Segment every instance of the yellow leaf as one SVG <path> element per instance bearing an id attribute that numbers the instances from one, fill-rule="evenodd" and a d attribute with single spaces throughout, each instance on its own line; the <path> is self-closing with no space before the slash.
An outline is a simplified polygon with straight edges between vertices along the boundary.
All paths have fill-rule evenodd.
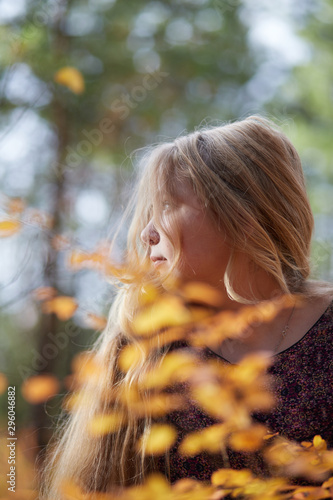
<path id="1" fill-rule="evenodd" d="M 161 394 L 151 395 L 148 400 L 139 401 L 129 405 L 131 411 L 140 417 L 142 416 L 144 417 L 147 413 L 154 417 L 159 417 L 164 415 L 170 412 L 183 407 L 184 403 L 183 399 L 178 395 L 172 395 L 160 393 Z"/>
<path id="2" fill-rule="evenodd" d="M 228 427 L 224 424 L 216 424 L 208 427 L 198 432 L 194 432 L 187 435 L 182 441 L 179 447 L 179 451 L 182 455 L 191 456 L 195 456 L 203 451 L 207 451 L 212 453 L 216 453 L 220 452 L 227 434 L 228 432 Z"/>
<path id="3" fill-rule="evenodd" d="M 320 435 L 316 435 L 313 439 L 313 444 L 315 449 L 319 451 L 320 450 L 327 450 L 327 445 L 325 441 L 325 440 L 322 439 Z"/>
<path id="4" fill-rule="evenodd" d="M 57 315 L 60 320 L 65 321 L 72 317 L 76 310 L 78 306 L 76 302 L 72 297 L 64 296 L 59 296 L 47 301 L 43 305 L 43 312 L 48 313 L 53 313 Z"/>
<path id="5" fill-rule="evenodd" d="M 174 427 L 164 424 L 153 424 L 149 432 L 144 434 L 137 444 L 137 446 L 139 449 L 143 446 L 147 455 L 159 455 L 165 453 L 175 442 L 177 437 L 177 433 Z"/>
<path id="6" fill-rule="evenodd" d="M 215 289 L 204 283 L 200 282 L 192 282 L 183 286 L 181 290 L 186 300 L 190 302 L 197 302 L 202 303 L 209 306 L 218 307 L 223 304 L 223 298 L 221 293 Z"/>
<path id="7" fill-rule="evenodd" d="M 6 376 L 2 373 L 0 373 L 0 394 L 1 394 L 6 391 L 6 390 L 8 386 L 8 380 Z"/>
<path id="8" fill-rule="evenodd" d="M 82 383 L 88 380 L 91 384 L 93 382 L 100 383 L 101 378 L 105 369 L 103 365 L 98 361 L 95 355 L 91 353 L 86 351 L 82 351 L 73 358 L 71 365 L 72 370 L 75 374 L 77 380 Z"/>
<path id="9" fill-rule="evenodd" d="M 154 388 L 163 387 L 175 381 L 181 381 L 194 371 L 197 370 L 196 359 L 195 357 L 186 352 L 178 352 L 176 350 L 167 354 L 160 365 L 155 369 L 148 371 L 142 378 L 141 385 L 145 388 Z"/>
<path id="10" fill-rule="evenodd" d="M 96 268 L 100 270 L 106 266 L 106 259 L 105 255 L 96 252 L 90 253 L 85 252 L 78 250 L 73 250 L 69 257 L 68 263 L 69 267 L 76 269 L 81 269 L 85 268 L 96 269 Z"/>
<path id="11" fill-rule="evenodd" d="M 184 305 L 181 300 L 173 296 L 167 296 L 169 297 L 164 297 L 157 301 L 152 305 L 146 308 L 135 317 L 133 321 L 133 331 L 139 335 L 148 335 L 153 333 L 164 327 L 182 325 L 191 321 L 191 315 Z"/>
<path id="12" fill-rule="evenodd" d="M 59 393 L 60 384 L 58 380 L 55 376 L 49 374 L 47 375 L 40 375 L 32 376 L 25 380 L 24 381 L 21 387 L 21 391 L 23 396 L 29 403 L 34 404 L 38 404 L 43 402 Z"/>
<path id="13" fill-rule="evenodd" d="M 267 430 L 264 426 L 260 425 L 254 425 L 248 429 L 244 430 L 236 431 L 232 433 L 229 439 L 229 443 L 232 448 L 237 451 L 246 451 L 250 452 L 258 450 L 263 444 L 265 435 L 267 434 Z"/>
<path id="14" fill-rule="evenodd" d="M 331 477 L 326 481 L 322 484 L 323 489 L 324 488 L 332 488 L 333 486 L 333 477 Z"/>
<path id="15" fill-rule="evenodd" d="M 65 500 L 86 500 L 86 496 L 79 486 L 74 483 L 74 482 L 70 480 L 66 480 L 61 483 L 61 484 L 60 488 Z"/>
<path id="16" fill-rule="evenodd" d="M 118 430 L 122 426 L 126 423 L 124 416 L 119 412 L 117 413 L 109 414 L 103 415 L 105 414 L 98 415 L 92 418 L 88 423 L 88 431 L 93 435 L 97 436 L 106 434 L 114 432 Z"/>
<path id="17" fill-rule="evenodd" d="M 18 232 L 21 228 L 21 224 L 19 221 L 13 220 L 2 220 L 4 221 L 0 221 L 0 237 L 7 237 L 12 235 Z"/>
<path id="18" fill-rule="evenodd" d="M 139 301 L 141 305 L 146 305 L 153 302 L 153 301 L 157 299 L 158 295 L 158 291 L 157 288 L 150 284 L 145 284 L 147 285 L 142 286 L 140 293 Z"/>
<path id="19" fill-rule="evenodd" d="M 68 66 L 69 67 L 64 67 L 59 70 L 54 76 L 54 81 L 69 88 L 72 92 L 76 94 L 80 94 L 84 92 L 85 88 L 84 78 L 83 78 L 82 74 L 79 70 L 74 67 Z"/>
<path id="20" fill-rule="evenodd" d="M 175 483 L 173 487 L 173 491 L 179 493 L 189 493 L 194 490 L 199 488 L 198 487 L 202 484 L 199 481 L 191 478 L 182 478 Z"/>
<path id="21" fill-rule="evenodd" d="M 143 360 L 143 356 L 144 352 L 142 347 L 141 349 L 139 345 L 131 344 L 124 347 L 121 352 L 119 356 L 119 362 L 118 360 L 119 367 L 123 372 L 127 372 L 131 368 L 140 364 Z"/>
<path id="22" fill-rule="evenodd" d="M 228 469 L 219 469 L 212 474 L 211 479 L 212 484 L 218 486 L 223 486 L 227 488 L 231 488 L 236 487 L 243 486 L 249 483 L 253 478 L 251 471 L 247 469 L 238 470 Z"/>

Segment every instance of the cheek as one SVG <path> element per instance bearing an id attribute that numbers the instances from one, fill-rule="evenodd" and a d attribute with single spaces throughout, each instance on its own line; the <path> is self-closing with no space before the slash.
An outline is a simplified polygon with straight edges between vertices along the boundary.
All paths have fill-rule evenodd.
<path id="1" fill-rule="evenodd" d="M 217 230 L 217 228 L 205 217 L 201 218 L 197 217 L 193 217 L 191 224 L 184 227 L 182 233 L 182 254 L 183 266 L 190 267 L 197 272 L 205 272 L 205 270 L 212 272 L 221 268 L 225 268 L 230 256 L 230 249 L 226 241 L 225 235 Z"/>

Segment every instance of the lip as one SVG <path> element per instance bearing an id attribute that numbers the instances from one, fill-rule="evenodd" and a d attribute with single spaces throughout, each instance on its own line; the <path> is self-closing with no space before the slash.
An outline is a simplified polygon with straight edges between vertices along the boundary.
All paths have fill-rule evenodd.
<path id="1" fill-rule="evenodd" d="M 151 256 L 150 258 L 156 268 L 158 266 L 167 260 L 167 259 L 163 258 L 165 257 L 159 256 Z"/>

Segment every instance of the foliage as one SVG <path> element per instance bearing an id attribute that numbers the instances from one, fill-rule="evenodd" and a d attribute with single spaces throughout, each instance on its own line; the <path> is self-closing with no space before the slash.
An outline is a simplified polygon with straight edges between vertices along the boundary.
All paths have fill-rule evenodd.
<path id="1" fill-rule="evenodd" d="M 122 214 L 133 174 L 128 152 L 162 138 L 172 137 L 201 123 L 233 119 L 257 111 L 290 118 L 284 126 L 302 156 L 309 184 L 311 203 L 324 228 L 318 234 L 313 248 L 318 276 L 331 277 L 331 243 L 327 234 L 331 223 L 332 175 L 331 104 L 332 58 L 332 1 L 317 2 L 311 10 L 300 8 L 300 33 L 310 46 L 309 60 L 286 70 L 287 77 L 281 85 L 275 82 L 273 69 L 268 75 L 262 71 L 275 56 L 271 51 L 267 55 L 249 43 L 251 20 L 249 2 L 216 0 L 175 2 L 58 0 L 43 2 L 32 0 L 26 3 L 26 13 L 0 25 L 0 56 L 1 148 L 10 138 L 8 149 L 22 153 L 7 161 L 3 153 L 0 235 L 3 246 L 7 243 L 18 274 L 19 285 L 7 298 L 7 287 L 1 299 L 7 306 L 1 316 L 4 332 L 0 387 L 3 398 L 8 384 L 16 384 L 22 391 L 18 400 L 22 425 L 19 436 L 20 498 L 33 498 L 35 485 L 31 484 L 33 455 L 26 451 L 46 444 L 47 438 L 40 436 L 34 440 L 28 430 L 30 424 L 51 429 L 51 423 L 41 420 L 39 411 L 56 414 L 61 402 L 52 396 L 62 395 L 74 387 L 75 375 L 68 373 L 72 357 L 77 370 L 83 358 L 74 354 L 91 343 L 95 331 L 103 330 L 106 324 L 106 307 L 112 293 L 108 287 L 85 302 L 80 300 L 80 290 L 92 288 L 88 276 L 97 275 L 105 285 L 105 274 L 116 274 L 117 264 L 109 259 L 102 223 L 80 219 L 77 208 L 81 195 L 90 189 L 95 190 L 94 204 L 104 198 L 112 208 L 109 223 L 112 232 Z M 159 392 L 151 404 L 151 411 L 157 416 L 182 404 L 180 399 L 162 396 L 163 386 L 185 371 L 194 399 L 208 411 L 216 412 L 225 422 L 206 431 L 202 436 L 192 435 L 183 442 L 183 451 L 188 454 L 226 444 L 236 449 L 261 447 L 265 439 L 263 428 L 254 427 L 250 420 L 251 398 L 258 404 L 266 404 L 269 398 L 265 391 L 254 391 L 252 383 L 261 379 L 265 366 L 263 360 L 249 360 L 235 373 L 220 373 L 215 366 L 202 367 L 202 376 L 216 377 L 220 383 L 210 386 L 211 393 L 220 395 L 222 381 L 231 409 L 230 415 L 211 406 L 205 395 L 209 388 L 193 376 L 194 357 L 169 355 L 161 371 L 145 380 L 146 388 Z M 200 348 L 204 339 L 213 343 L 226 336 L 236 335 L 252 317 L 251 308 L 239 318 L 210 313 L 220 302 L 213 292 L 194 286 L 159 299 L 155 290 L 148 290 L 142 312 L 134 321 L 141 348 L 147 351 L 154 341 L 150 334 L 156 327 L 165 327 L 164 344 L 183 338 L 184 330 L 200 324 L 197 336 L 190 338 L 194 348 Z M 216 498 L 230 494 L 235 497 L 266 498 L 330 498 L 333 480 L 329 479 L 320 488 L 292 488 L 284 477 L 265 481 L 254 477 L 247 471 L 226 471 L 216 472 L 209 487 L 190 480 L 182 481 L 171 487 L 161 477 L 152 476 L 145 486 L 120 493 L 120 498 Z M 298 446 L 274 438 L 267 459 L 281 466 L 282 477 L 295 462 L 297 470 L 311 475 L 310 461 L 315 461 L 318 470 L 332 470 L 332 458 L 317 436 L 313 442 Z M 155 428 L 150 441 L 150 449 L 165 449 L 174 439 L 173 429 Z M 110 432 L 117 427 L 117 414 L 91 422 L 91 431 L 97 434 Z M 119 361 L 123 371 L 140 361 L 140 352 L 129 345 Z M 64 484 L 64 498 L 87 498 L 75 484 Z M 250 374 L 248 383 L 239 407 L 234 397 L 239 384 L 244 384 Z M 98 377 L 98 368 L 91 362 L 79 376 Z M 273 87 L 271 98 L 263 100 L 262 83 L 268 80 Z M 205 308 L 188 307 L 199 294 L 205 295 Z M 138 398 L 133 396 L 133 410 L 140 416 L 144 410 Z M 25 124 L 26 144 L 21 144 L 15 133 Z M 83 394 L 63 399 L 70 412 L 76 397 L 87 400 Z M 268 317 L 278 311 L 276 303 L 259 313 Z"/>

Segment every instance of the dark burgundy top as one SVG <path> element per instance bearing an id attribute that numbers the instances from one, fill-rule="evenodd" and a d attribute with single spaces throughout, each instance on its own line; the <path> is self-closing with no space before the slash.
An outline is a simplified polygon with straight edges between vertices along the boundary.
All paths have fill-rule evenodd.
<path id="1" fill-rule="evenodd" d="M 266 424 L 270 430 L 295 441 L 312 441 L 313 437 L 318 434 L 327 441 L 329 447 L 333 449 L 333 301 L 325 312 L 303 337 L 295 344 L 274 356 L 274 360 L 268 371 L 273 375 L 275 396 L 277 403 L 270 413 L 253 415 L 254 419 Z M 171 482 L 185 477 L 200 480 L 209 480 L 213 472 L 219 468 L 230 467 L 235 469 L 250 468 L 255 474 L 262 475 L 268 474 L 268 469 L 259 453 L 240 453 L 228 450 L 228 463 L 224 463 L 222 456 L 203 453 L 194 457 L 186 457 L 179 454 L 176 448 L 187 433 L 200 430 L 216 422 L 193 403 L 190 403 L 186 410 L 175 411 L 167 415 L 166 420 L 177 428 L 178 432 L 177 442 L 170 452 L 170 478 Z M 200 352 L 201 359 L 220 359 L 222 364 L 228 362 L 208 348 L 204 348 Z M 167 475 L 165 461 L 162 456 L 158 461 L 158 470 Z"/>

